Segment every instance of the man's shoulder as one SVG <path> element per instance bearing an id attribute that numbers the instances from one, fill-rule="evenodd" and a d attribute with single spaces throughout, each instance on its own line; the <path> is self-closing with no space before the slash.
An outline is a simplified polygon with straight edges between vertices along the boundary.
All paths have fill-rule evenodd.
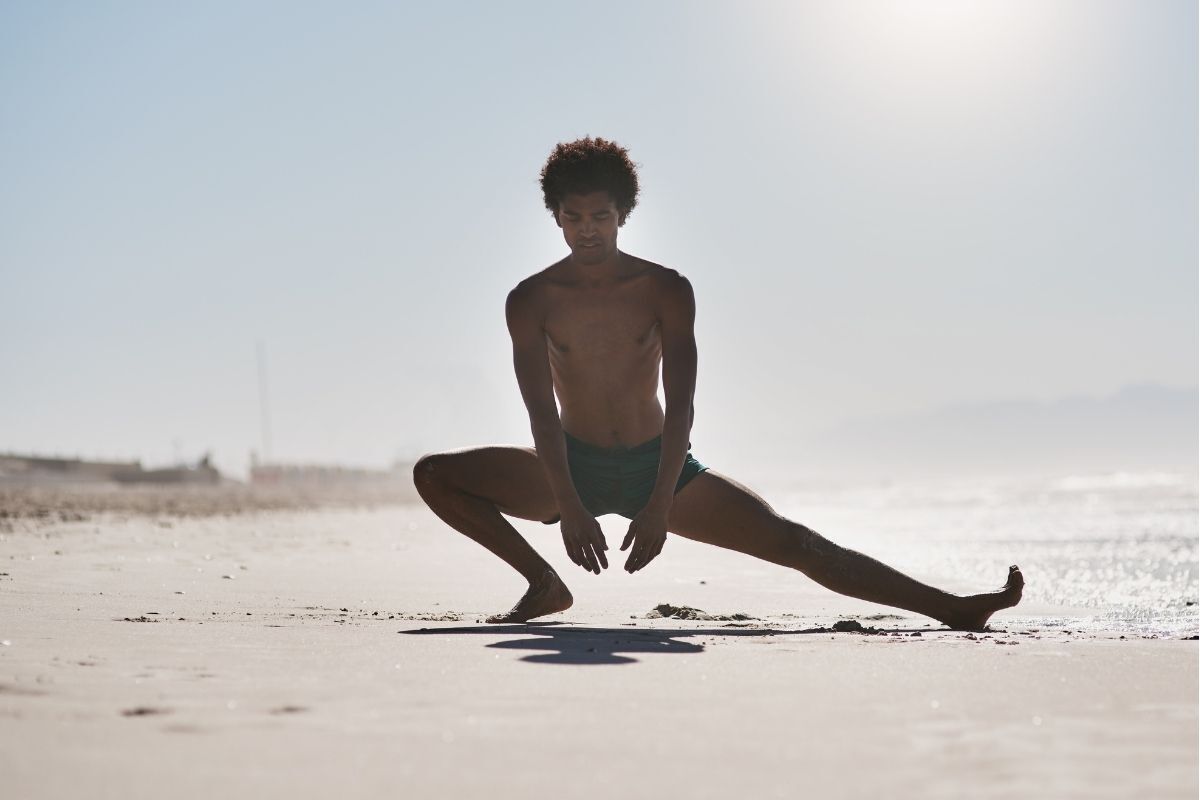
<path id="1" fill-rule="evenodd" d="M 646 266 L 646 273 L 655 289 L 657 295 L 666 300 L 679 299 L 686 299 L 692 297 L 692 286 L 690 280 L 677 269 L 641 259 Z"/>
<path id="2" fill-rule="evenodd" d="M 669 291 L 680 291 L 691 285 L 688 279 L 677 269 L 638 257 L 632 257 L 639 266 L 638 275 L 645 275 L 658 288 Z"/>
<path id="3" fill-rule="evenodd" d="M 536 309 L 543 303 L 545 296 L 545 290 L 554 280 L 555 269 L 559 264 L 553 264 L 521 280 L 508 294 L 506 300 L 506 308 L 510 316 L 515 313 L 524 314 L 535 313 Z"/>

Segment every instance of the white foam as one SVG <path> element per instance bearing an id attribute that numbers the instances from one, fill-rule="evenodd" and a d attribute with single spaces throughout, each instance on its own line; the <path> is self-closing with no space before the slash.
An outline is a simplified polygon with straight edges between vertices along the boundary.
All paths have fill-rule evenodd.
<path id="1" fill-rule="evenodd" d="M 1054 482 L 1054 488 L 1061 491 L 1091 491 L 1113 489 L 1133 489 L 1163 487 L 1181 487 L 1195 482 L 1195 477 L 1179 473 L 1157 472 L 1133 473 L 1127 471 L 1106 474 L 1069 476 Z"/>

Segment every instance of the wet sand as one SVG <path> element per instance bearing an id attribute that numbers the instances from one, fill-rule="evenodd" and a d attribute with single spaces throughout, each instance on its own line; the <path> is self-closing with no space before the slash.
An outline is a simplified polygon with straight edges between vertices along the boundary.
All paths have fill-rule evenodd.
<path id="1" fill-rule="evenodd" d="M 658 560 L 633 577 L 618 568 L 594 577 L 567 562 L 556 528 L 518 523 L 569 583 L 577 605 L 541 624 L 488 626 L 478 620 L 509 607 L 523 589 L 519 577 L 421 508 L 375 498 L 270 505 L 206 498 L 185 507 L 164 492 L 147 501 L 66 505 L 52 497 L 43 515 L 5 496 L 0 531 L 0 767 L 7 797 L 311 797 L 529 797 L 731 797 L 1194 797 L 1197 790 L 1197 642 L 1132 636 L 1071 626 L 1083 610 L 1025 604 L 995 616 L 990 634 L 957 633 L 886 608 L 839 597 L 788 570 L 672 538 Z M 606 517 L 601 522 L 615 550 L 622 521 Z"/>

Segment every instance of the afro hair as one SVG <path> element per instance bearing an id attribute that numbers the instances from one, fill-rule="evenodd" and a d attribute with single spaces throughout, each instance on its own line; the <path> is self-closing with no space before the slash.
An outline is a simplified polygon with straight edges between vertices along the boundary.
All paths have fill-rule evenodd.
<path id="1" fill-rule="evenodd" d="M 567 194 L 585 194 L 596 191 L 607 191 L 619 211 L 619 223 L 623 225 L 629 214 L 636 205 L 639 188 L 636 165 L 629 157 L 627 150 L 616 143 L 602 138 L 587 137 L 573 141 L 557 144 L 540 173 L 545 205 L 556 218 L 561 201 Z"/>

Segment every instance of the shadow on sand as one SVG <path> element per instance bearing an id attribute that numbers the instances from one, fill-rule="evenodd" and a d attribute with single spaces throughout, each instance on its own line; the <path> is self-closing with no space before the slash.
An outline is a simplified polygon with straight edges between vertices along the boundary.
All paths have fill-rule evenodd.
<path id="1" fill-rule="evenodd" d="M 636 628 L 631 627 L 611 628 L 577 627 L 562 623 L 533 623 L 525 624 L 413 629 L 399 632 L 412 635 L 458 635 L 471 634 L 494 635 L 521 634 L 525 637 L 487 644 L 491 648 L 534 652 L 521 658 L 524 662 L 581 665 L 626 664 L 638 661 L 630 654 L 696 654 L 704 652 L 705 646 L 699 640 L 718 637 L 760 637 L 805 634 L 818 631 L 792 631 L 757 628 L 694 628 L 690 629 Z"/>

